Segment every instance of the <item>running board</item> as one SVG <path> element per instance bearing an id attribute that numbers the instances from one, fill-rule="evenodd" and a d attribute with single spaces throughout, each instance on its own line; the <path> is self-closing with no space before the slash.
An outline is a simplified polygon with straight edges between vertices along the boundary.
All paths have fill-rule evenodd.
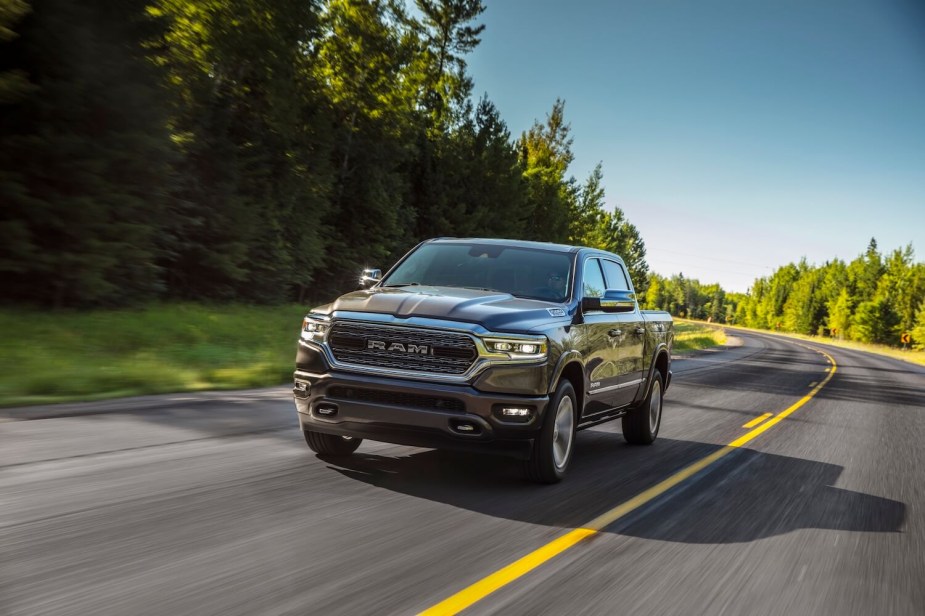
<path id="1" fill-rule="evenodd" d="M 631 410 L 625 407 L 620 409 L 613 409 L 609 411 L 605 411 L 590 418 L 582 422 L 577 426 L 576 430 L 581 430 L 601 424 L 614 419 L 619 418 L 627 414 Z"/>

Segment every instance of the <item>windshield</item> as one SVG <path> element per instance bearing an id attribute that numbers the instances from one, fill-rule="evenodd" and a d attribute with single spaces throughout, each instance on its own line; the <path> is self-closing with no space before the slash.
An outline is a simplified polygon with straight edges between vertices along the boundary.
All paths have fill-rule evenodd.
<path id="1" fill-rule="evenodd" d="M 571 285 L 571 255 L 567 253 L 537 249 L 473 243 L 430 243 L 422 246 L 408 257 L 382 282 L 381 286 L 388 287 L 415 285 L 444 286 L 479 289 L 504 292 L 519 297 L 538 299 L 555 302 L 563 302 L 568 298 Z"/>

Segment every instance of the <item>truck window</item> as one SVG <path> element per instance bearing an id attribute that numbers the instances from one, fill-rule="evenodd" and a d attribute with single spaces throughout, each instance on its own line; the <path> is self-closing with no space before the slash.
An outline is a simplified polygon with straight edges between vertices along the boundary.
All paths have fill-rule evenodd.
<path id="1" fill-rule="evenodd" d="M 558 302 L 564 301 L 570 296 L 572 256 L 565 252 L 487 244 L 455 242 L 451 243 L 435 242 L 422 245 L 392 271 L 382 283 L 383 287 L 419 285 L 457 287 L 492 290 L 509 293 L 515 296 Z"/>
<path id="2" fill-rule="evenodd" d="M 622 267 L 616 262 L 608 260 L 601 260 L 605 274 L 607 283 L 606 289 L 623 290 L 630 290 L 628 279 Z"/>
<path id="3" fill-rule="evenodd" d="M 606 287 L 598 259 L 589 259 L 585 262 L 582 288 L 584 297 L 593 297 L 597 298 L 602 297 Z"/>

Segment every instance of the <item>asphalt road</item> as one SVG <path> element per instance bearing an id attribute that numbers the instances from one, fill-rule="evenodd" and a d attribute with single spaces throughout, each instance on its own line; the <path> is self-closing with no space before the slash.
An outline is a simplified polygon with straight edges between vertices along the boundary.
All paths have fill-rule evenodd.
<path id="1" fill-rule="evenodd" d="M 413 614 L 428 608 L 643 492 L 750 431 L 742 425 L 766 413 L 780 414 L 828 377 L 828 359 L 812 349 L 773 337 L 742 334 L 743 345 L 674 362 L 675 377 L 666 397 L 662 432 L 653 447 L 628 447 L 614 422 L 580 433 L 569 478 L 554 487 L 524 483 L 515 462 L 367 442 L 350 459 L 319 459 L 304 445 L 287 390 L 172 396 L 0 413 L 0 614 L 110 615 Z M 838 365 L 831 380 L 791 415 L 730 454 L 470 606 L 466 614 L 925 614 L 925 369 L 858 352 L 826 348 Z"/>

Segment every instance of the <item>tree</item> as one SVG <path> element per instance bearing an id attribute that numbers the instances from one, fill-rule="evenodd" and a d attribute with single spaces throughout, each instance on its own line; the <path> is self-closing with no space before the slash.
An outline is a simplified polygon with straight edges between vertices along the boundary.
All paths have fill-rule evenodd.
<path id="1" fill-rule="evenodd" d="M 524 223 L 521 217 L 523 205 L 523 182 L 516 150 L 511 142 L 509 131 L 494 106 L 487 98 L 483 98 L 475 109 L 466 109 L 463 123 L 438 141 L 432 166 L 431 198 L 437 200 L 436 208 L 442 212 L 442 233 L 459 236 L 519 237 L 523 235 Z"/>
<path id="2" fill-rule="evenodd" d="M 925 349 L 925 300 L 919 306 L 914 326 L 910 331 L 914 348 L 919 349 Z"/>
<path id="3" fill-rule="evenodd" d="M 569 203 L 569 225 L 568 240 L 570 244 L 601 248 L 604 241 L 604 208 L 605 192 L 602 185 L 603 177 L 602 165 L 598 163 L 578 192 L 577 198 Z"/>
<path id="4" fill-rule="evenodd" d="M 793 285 L 783 307 L 783 322 L 785 330 L 809 335 L 816 334 L 824 322 L 826 315 L 826 308 L 822 291 L 822 279 L 824 275 L 824 271 L 820 269 L 812 269 L 807 266 L 804 259 L 800 265 L 801 273 Z"/>
<path id="5" fill-rule="evenodd" d="M 566 178 L 567 170 L 574 157 L 571 150 L 572 140 L 570 129 L 564 118 L 564 101 L 558 98 L 544 123 L 536 122 L 527 132 L 523 133 L 518 143 L 526 186 L 526 199 L 527 207 L 524 213 L 527 224 L 526 234 L 528 239 L 562 242 L 567 242 L 569 235 L 569 212 L 575 209 L 572 205 L 577 198 L 577 191 L 574 178 Z"/>
<path id="6" fill-rule="evenodd" d="M 460 108 L 471 91 L 471 79 L 467 76 L 464 55 L 472 51 L 480 42 L 479 36 L 486 26 L 471 24 L 486 9 L 480 0 L 414 0 L 422 16 L 422 20 L 410 20 L 423 43 L 423 55 L 422 64 L 426 73 L 422 82 L 424 87 L 422 103 L 431 118 L 431 129 L 441 134 L 444 130 L 451 110 Z"/>
<path id="7" fill-rule="evenodd" d="M 143 14 L 144 3 L 132 0 L 115 4 L 98 0 L 75 3 L 64 0 L 41 0 L 33 3 L 33 11 L 17 27 L 19 38 L 11 41 L 8 25 L 4 27 L 3 57 L 16 67 L 4 72 L 3 91 L 15 93 L 0 118 L 0 189 L 4 207 L 0 219 L 0 279 L 6 299 L 57 306 L 123 304 L 151 297 L 161 292 L 161 272 L 156 263 L 160 253 L 158 229 L 166 217 L 172 150 L 166 124 L 159 70 L 149 61 L 154 52 L 141 45 L 161 25 Z M 9 15 L 22 15 L 21 3 L 5 4 L 4 21 L 9 24 Z M 23 74 L 28 74 L 35 87 L 17 88 Z"/>
<path id="8" fill-rule="evenodd" d="M 305 289 L 322 263 L 324 227 L 321 222 L 328 209 L 331 180 L 329 115 L 310 61 L 319 29 L 316 6 L 300 0 L 160 0 L 149 10 L 171 24 L 160 43 L 174 96 L 170 126 L 183 158 L 178 170 L 180 179 L 173 201 L 175 217 L 168 230 L 171 252 L 166 264 L 173 293 L 185 297 L 244 298 L 261 301 L 277 301 L 289 296 L 293 288 Z"/>
<path id="9" fill-rule="evenodd" d="M 834 302 L 830 302 L 828 306 L 829 315 L 828 322 L 828 326 L 835 337 L 842 339 L 850 337 L 850 330 L 855 304 L 847 288 L 842 288 L 838 296 Z"/>
<path id="10" fill-rule="evenodd" d="M 853 319 L 852 336 L 857 340 L 868 343 L 896 344 L 895 328 L 899 322 L 899 318 L 890 303 L 883 297 L 872 301 L 861 302 L 858 306 Z"/>
<path id="11" fill-rule="evenodd" d="M 602 240 L 600 247 L 621 256 L 626 264 L 630 275 L 638 292 L 645 293 L 648 279 L 648 265 L 645 260 L 646 252 L 644 243 L 638 229 L 625 218 L 623 211 L 616 206 L 613 212 L 605 212 L 601 225 Z"/>
<path id="12" fill-rule="evenodd" d="M 7 61 L 0 60 L 0 105 L 14 103 L 35 92 L 35 86 L 29 79 L 28 75 L 24 69 L 14 63 L 10 65 Z M 30 12 L 30 6 L 23 0 L 0 0 L 0 48 L 11 49 L 7 44 L 20 37 L 15 29 L 24 16 Z M 4 58 L 8 57 L 5 53 Z"/>

